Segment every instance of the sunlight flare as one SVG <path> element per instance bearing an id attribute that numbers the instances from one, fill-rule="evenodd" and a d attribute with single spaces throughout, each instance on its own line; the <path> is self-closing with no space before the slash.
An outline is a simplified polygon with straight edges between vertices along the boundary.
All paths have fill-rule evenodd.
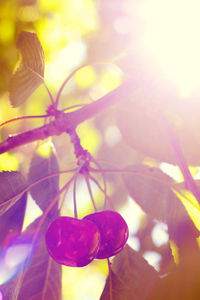
<path id="1" fill-rule="evenodd" d="M 6 249 L 2 250 L 1 256 L 0 259 L 0 284 L 4 284 L 5 283 L 11 279 L 19 273 L 29 257 L 31 253 L 32 249 L 32 245 L 30 244 L 18 244 L 20 245 L 15 245 L 11 246 Z M 1 293 L 0 295 L 0 300 L 1 300 Z"/>
<path id="2" fill-rule="evenodd" d="M 200 20 L 199 16 L 200 4 L 199 0 L 170 0 L 166 1 L 160 0 L 147 0 L 139 5 L 139 14 L 142 20 L 143 26 L 143 46 L 146 52 L 150 53 L 155 59 L 166 76 L 175 83 L 182 97 L 187 97 L 200 87 L 200 35 L 199 37 Z"/>

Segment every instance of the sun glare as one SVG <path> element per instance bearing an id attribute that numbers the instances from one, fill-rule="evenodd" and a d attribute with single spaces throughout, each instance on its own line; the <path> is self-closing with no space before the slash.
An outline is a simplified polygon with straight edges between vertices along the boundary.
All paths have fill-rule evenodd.
<path id="1" fill-rule="evenodd" d="M 189 97 L 195 90 L 199 89 L 200 85 L 200 36 L 199 32 L 200 26 L 200 20 L 199 16 L 200 6 L 200 0 L 194 0 L 146 0 L 139 5 L 139 14 L 143 24 L 143 46 L 146 52 L 150 53 L 156 60 L 165 75 L 171 80 L 172 80 L 179 90 L 182 97 Z"/>

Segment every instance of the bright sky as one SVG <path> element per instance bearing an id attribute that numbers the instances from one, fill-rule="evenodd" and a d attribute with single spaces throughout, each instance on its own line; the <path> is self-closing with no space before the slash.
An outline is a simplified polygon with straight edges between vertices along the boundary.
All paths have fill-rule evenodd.
<path id="1" fill-rule="evenodd" d="M 146 51 L 151 53 L 158 63 L 162 71 L 168 78 L 174 82 L 183 97 L 189 97 L 191 93 L 200 87 L 200 33 L 200 20 L 199 16 L 200 8 L 200 0 L 144 0 L 138 7 L 138 11 L 143 23 L 144 36 L 143 37 L 143 45 Z"/>

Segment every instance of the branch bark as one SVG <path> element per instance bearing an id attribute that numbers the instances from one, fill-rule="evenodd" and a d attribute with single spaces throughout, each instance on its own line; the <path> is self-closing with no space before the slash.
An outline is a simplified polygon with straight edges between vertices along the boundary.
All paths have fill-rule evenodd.
<path id="1" fill-rule="evenodd" d="M 69 132 L 75 129 L 78 125 L 87 120 L 95 116 L 106 109 L 118 102 L 130 96 L 136 87 L 135 86 L 132 79 L 129 79 L 112 91 L 99 99 L 73 112 L 67 113 L 60 113 L 56 119 L 49 123 L 41 127 L 36 128 L 22 133 L 14 136 L 10 136 L 4 141 L 0 145 L 0 155 L 15 148 L 38 140 L 42 140 L 47 138 L 50 136 L 59 135 L 65 132 Z"/>

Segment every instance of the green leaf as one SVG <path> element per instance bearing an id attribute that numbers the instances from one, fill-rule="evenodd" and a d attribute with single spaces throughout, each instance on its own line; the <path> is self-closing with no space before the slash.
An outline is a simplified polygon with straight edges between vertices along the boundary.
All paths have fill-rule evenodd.
<path id="1" fill-rule="evenodd" d="M 172 189 L 174 182 L 169 176 L 163 173 L 160 169 L 147 166 L 148 165 L 134 165 L 126 168 L 128 173 L 122 175 L 124 182 L 129 194 L 141 207 L 147 214 L 156 219 L 167 223 L 170 236 L 170 238 L 181 244 L 182 236 L 187 233 L 193 238 L 198 237 L 199 233 L 197 229 L 194 225 L 189 216 L 185 208 L 181 202 L 174 193 Z"/>
<path id="2" fill-rule="evenodd" d="M 44 55 L 42 47 L 38 38 L 36 34 L 30 32 L 22 31 L 19 36 L 17 42 L 17 47 L 20 52 L 20 61 L 19 66 L 16 71 L 11 78 L 9 91 L 10 93 L 10 100 L 13 106 L 15 107 L 19 106 L 24 103 L 39 85 L 43 82 L 44 70 Z"/>
<path id="3" fill-rule="evenodd" d="M 36 241 L 33 247 L 33 252 L 31 260 L 26 260 L 30 262 L 24 268 L 24 273 L 19 273 L 17 277 L 5 284 L 1 286 L 4 294 L 5 299 L 9 299 L 13 300 L 15 299 L 22 300 L 26 299 L 37 300 L 41 300 L 45 299 L 52 300 L 61 300 L 61 266 L 51 259 L 46 248 L 45 237 L 45 233 L 47 228 L 49 224 L 49 220 L 47 218 L 40 228 L 40 231 Z M 13 245 L 32 243 L 32 239 L 37 229 L 39 223 L 41 219 L 41 216 L 29 226 L 26 230 L 16 241 Z"/>
<path id="4" fill-rule="evenodd" d="M 40 182 L 30 189 L 30 191 L 31 195 L 36 202 L 43 211 L 45 211 L 48 206 L 57 194 L 59 190 L 59 177 L 58 175 L 49 178 Z M 49 158 L 44 158 L 36 154 L 32 158 L 28 176 L 29 182 L 30 183 L 32 183 L 42 178 L 43 177 L 53 173 L 59 172 L 59 168 L 56 156 L 52 151 Z M 49 214 L 55 215 L 58 209 L 58 200 L 51 210 Z"/>
<path id="5" fill-rule="evenodd" d="M 114 259 L 112 267 L 112 271 L 111 276 L 109 276 L 106 282 L 105 287 L 101 296 L 100 300 L 122 300 L 141 300 L 146 298 L 152 288 L 156 283 L 159 279 L 158 273 L 154 269 L 152 266 L 150 266 L 140 254 L 132 249 L 127 245 Z"/>

